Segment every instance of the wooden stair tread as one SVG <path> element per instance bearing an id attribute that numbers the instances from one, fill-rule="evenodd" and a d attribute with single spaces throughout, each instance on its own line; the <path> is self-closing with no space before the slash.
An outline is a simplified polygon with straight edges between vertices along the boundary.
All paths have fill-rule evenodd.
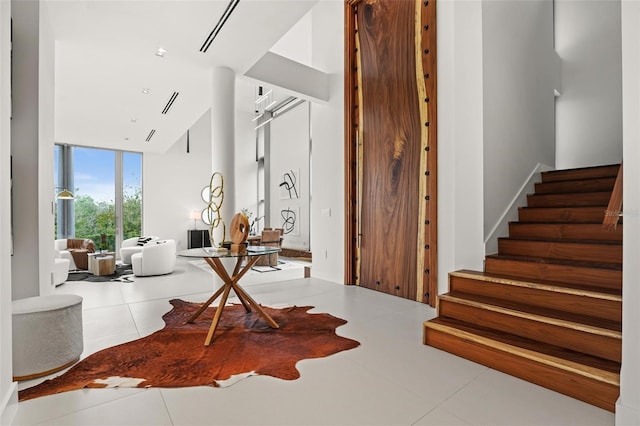
<path id="1" fill-rule="evenodd" d="M 599 242 L 604 241 L 615 242 L 621 245 L 623 238 L 622 225 L 620 225 L 614 230 L 610 231 L 603 228 L 602 223 L 578 223 L 556 222 L 541 222 L 520 221 L 516 222 L 509 222 L 509 237 L 513 238 L 560 241 L 572 241 L 579 242 L 588 241 Z"/>
<path id="2" fill-rule="evenodd" d="M 572 206 L 550 207 L 530 207 L 519 207 L 519 219 L 523 221 L 538 223 L 542 222 L 565 223 L 582 223 L 601 224 L 604 219 L 606 207 L 602 206 Z"/>
<path id="3" fill-rule="evenodd" d="M 582 192 L 542 194 L 531 194 L 527 195 L 527 205 L 531 207 L 568 207 L 572 206 L 577 207 L 601 207 L 605 210 L 608 205 L 611 195 L 611 191 L 598 191 L 596 192 Z"/>
<path id="4" fill-rule="evenodd" d="M 570 266 L 576 266 L 597 269 L 603 269 L 608 270 L 621 271 L 622 267 L 620 264 L 604 262 L 599 262 L 581 261 L 539 257 L 498 254 L 493 254 L 491 255 L 487 255 L 486 258 L 501 259 L 505 259 L 535 263 L 554 264 Z"/>
<path id="5" fill-rule="evenodd" d="M 593 178 L 616 177 L 620 166 L 620 164 L 612 164 L 607 165 L 577 168 L 565 170 L 560 170 L 546 171 L 541 173 L 542 182 L 553 182 L 586 178 Z"/>
<path id="6" fill-rule="evenodd" d="M 510 237 L 499 237 L 498 240 L 518 241 L 522 241 L 538 243 L 570 244 L 590 244 L 595 245 L 618 246 L 622 246 L 622 242 L 618 241 L 585 239 L 584 240 L 572 238 L 546 238 L 524 237 Z"/>
<path id="7" fill-rule="evenodd" d="M 583 286 L 575 284 L 558 282 L 549 280 L 529 279 L 523 280 L 522 278 L 508 275 L 490 273 L 468 270 L 461 270 L 449 273 L 449 275 L 463 277 L 483 281 L 501 283 L 522 287 L 533 288 L 552 292 L 576 295 L 611 301 L 621 302 L 622 298 L 621 291 L 609 288 L 600 288 L 596 289 L 592 286 Z"/>
<path id="8" fill-rule="evenodd" d="M 439 329 L 445 332 L 463 339 L 473 340 L 481 344 L 497 348 L 511 354 L 573 372 L 574 373 L 611 384 L 619 387 L 619 379 L 620 363 L 525 338 L 508 333 L 498 332 L 483 327 L 479 327 L 462 321 L 444 317 L 438 317 L 424 323 L 424 327 Z"/>
<path id="9" fill-rule="evenodd" d="M 575 192 L 612 191 L 615 183 L 616 177 L 595 177 L 597 178 L 574 179 L 550 182 L 541 182 L 535 184 L 535 194 L 549 194 L 553 193 L 557 194 Z"/>
<path id="10" fill-rule="evenodd" d="M 453 302 L 476 307 L 482 309 L 514 316 L 548 324 L 554 325 L 588 333 L 610 337 L 616 339 L 621 339 L 621 323 L 592 317 L 543 308 L 515 302 L 484 296 L 459 292 L 452 292 L 439 296 L 441 300 Z"/>

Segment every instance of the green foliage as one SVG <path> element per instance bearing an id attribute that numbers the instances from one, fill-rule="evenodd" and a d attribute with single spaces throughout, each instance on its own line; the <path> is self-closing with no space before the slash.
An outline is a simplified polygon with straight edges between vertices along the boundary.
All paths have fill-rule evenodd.
<path id="1" fill-rule="evenodd" d="M 104 233 L 107 237 L 107 250 L 115 251 L 115 205 L 113 201 L 109 202 L 95 202 L 91 196 L 85 195 L 81 195 L 75 197 L 75 238 L 91 238 L 96 244 L 96 248 L 100 248 L 100 234 Z M 142 210 L 142 203 L 141 190 L 137 187 L 133 193 L 126 191 L 123 196 L 123 238 L 126 239 L 141 234 Z"/>

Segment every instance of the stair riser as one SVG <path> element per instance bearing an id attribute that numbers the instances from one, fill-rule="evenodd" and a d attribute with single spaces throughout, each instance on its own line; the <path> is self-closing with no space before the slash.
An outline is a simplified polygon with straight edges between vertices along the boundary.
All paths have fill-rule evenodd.
<path id="1" fill-rule="evenodd" d="M 601 206 L 605 209 L 609 202 L 611 194 L 610 192 L 594 192 L 590 193 L 555 194 L 527 195 L 527 207 L 572 207 L 589 206 Z"/>
<path id="2" fill-rule="evenodd" d="M 553 292 L 531 288 L 477 280 L 462 277 L 450 276 L 450 291 L 454 291 L 495 298 L 501 300 L 523 303 L 533 306 L 572 313 L 580 315 L 586 315 L 612 321 L 621 322 L 621 302 L 608 300 L 596 299 L 586 296 Z"/>
<path id="3" fill-rule="evenodd" d="M 452 301 L 441 299 L 439 303 L 439 315 L 499 331 L 577 351 L 617 362 L 621 361 L 621 343 L 619 339 L 593 334 L 564 327 L 540 322 L 530 319 L 517 317 L 512 315 L 487 310 L 477 307 L 459 304 Z"/>
<path id="4" fill-rule="evenodd" d="M 583 223 L 602 224 L 605 216 L 606 207 L 584 207 L 564 208 L 560 207 L 550 208 L 519 208 L 519 221 L 524 222 L 571 223 Z"/>
<path id="5" fill-rule="evenodd" d="M 550 182 L 585 179 L 607 178 L 616 177 L 620 166 L 618 165 L 608 165 L 610 166 L 597 167 L 582 169 L 561 170 L 557 171 L 543 172 L 541 175 L 542 182 Z"/>
<path id="6" fill-rule="evenodd" d="M 521 223 L 513 222 L 509 224 L 509 236 L 513 238 L 532 238 L 543 239 L 547 238 L 554 239 L 585 240 L 615 242 L 622 242 L 622 225 L 619 225 L 615 231 L 608 231 L 604 230 L 601 224 L 571 224 L 529 223 Z"/>
<path id="7" fill-rule="evenodd" d="M 423 339 L 425 344 L 429 345 L 505 373 L 558 392 L 612 412 L 615 410 L 615 403 L 619 395 L 619 387 L 588 378 L 554 367 L 550 366 L 474 342 L 463 339 L 425 326 Z"/>
<path id="8" fill-rule="evenodd" d="M 569 260 L 613 263 L 618 264 L 622 264 L 622 245 L 602 244 L 562 243 L 539 241 L 525 241 L 519 240 L 499 239 L 498 244 L 499 250 L 499 254 L 527 256 Z"/>
<path id="9" fill-rule="evenodd" d="M 529 278 L 588 286 L 596 288 L 606 288 L 621 291 L 622 287 L 622 272 L 617 270 L 612 270 L 573 266 L 521 261 L 505 259 L 486 258 L 485 263 L 485 272 L 513 276 L 523 279 Z"/>

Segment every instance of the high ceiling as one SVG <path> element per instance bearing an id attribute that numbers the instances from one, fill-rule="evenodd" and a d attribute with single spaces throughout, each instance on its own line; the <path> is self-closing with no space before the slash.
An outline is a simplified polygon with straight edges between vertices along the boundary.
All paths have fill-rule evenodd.
<path id="1" fill-rule="evenodd" d="M 60 143 L 147 152 L 162 152 L 178 140 L 208 109 L 213 95 L 210 80 L 210 68 L 221 66 L 231 68 L 240 76 L 268 51 L 293 25 L 313 7 L 317 0 L 240 0 L 206 53 L 200 52 L 200 48 L 229 5 L 229 0 L 153 0 L 149 1 L 137 0 L 120 1 L 104 0 L 47 0 L 45 9 L 55 40 L 55 141 Z M 167 114 L 161 114 L 174 92 L 179 92 Z M 247 96 L 247 109 L 252 106 L 254 93 L 252 87 Z M 167 50 L 163 57 L 155 55 L 159 48 Z M 146 141 L 152 129 L 156 130 L 150 140 Z"/>

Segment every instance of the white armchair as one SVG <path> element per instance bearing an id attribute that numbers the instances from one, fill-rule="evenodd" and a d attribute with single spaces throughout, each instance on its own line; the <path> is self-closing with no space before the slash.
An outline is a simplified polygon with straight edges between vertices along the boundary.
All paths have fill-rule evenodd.
<path id="1" fill-rule="evenodd" d="M 176 245 L 175 240 L 170 239 L 166 240 L 158 240 L 147 243 L 142 247 L 140 252 L 132 255 L 131 260 L 132 269 L 135 276 L 143 276 L 160 275 L 172 273 L 175 267 L 176 261 Z"/>
<path id="2" fill-rule="evenodd" d="M 54 247 L 56 251 L 60 255 L 56 254 L 56 258 L 65 259 L 69 260 L 69 265 L 68 270 L 76 270 L 77 268 L 72 255 L 68 249 L 67 251 L 67 239 L 56 239 L 54 243 Z"/>
<path id="3" fill-rule="evenodd" d="M 73 259 L 65 258 L 62 257 L 62 251 L 56 249 L 55 251 L 54 266 L 52 279 L 52 283 L 55 287 L 65 282 L 68 278 L 70 267 L 70 262 L 73 262 Z M 68 250 L 67 253 L 71 256 Z"/>
<path id="4" fill-rule="evenodd" d="M 154 236 L 150 236 L 146 237 L 143 236 L 139 237 L 134 237 L 127 239 L 123 241 L 120 250 L 120 259 L 123 264 L 132 264 L 132 255 L 136 253 L 140 253 L 143 246 L 151 242 L 156 241 L 160 238 Z"/>

